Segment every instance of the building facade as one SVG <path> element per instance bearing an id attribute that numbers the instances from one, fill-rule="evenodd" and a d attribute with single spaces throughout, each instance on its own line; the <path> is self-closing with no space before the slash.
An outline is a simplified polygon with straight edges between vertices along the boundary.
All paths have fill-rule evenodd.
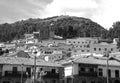
<path id="1" fill-rule="evenodd" d="M 63 63 L 64 68 L 65 72 L 65 83 L 107 83 L 107 76 L 108 78 L 109 83 L 120 83 L 120 62 L 114 59 L 115 58 L 110 58 L 108 61 L 108 66 L 107 64 L 107 60 L 105 58 L 91 57 L 81 57 L 78 59 L 72 60 L 65 63 Z"/>
<path id="2" fill-rule="evenodd" d="M 114 43 L 100 42 L 99 43 L 99 38 L 77 38 L 75 39 L 68 39 L 66 40 L 66 44 L 69 44 L 74 46 L 74 50 L 73 48 L 72 53 L 74 55 L 87 54 L 88 53 L 103 54 L 107 51 L 111 51 L 111 53 L 119 52 L 119 50 L 117 46 L 117 43 L 112 42 Z"/>
<path id="3" fill-rule="evenodd" d="M 47 62 L 44 61 L 39 59 L 36 60 L 36 65 L 34 65 L 34 59 L 28 58 L 23 58 L 7 57 L 0 57 L 0 83 L 30 83 L 34 82 L 34 77 L 35 75 L 35 79 L 37 82 L 41 82 L 42 80 L 42 83 L 61 83 L 62 79 L 63 81 L 64 74 L 63 67 L 58 64 Z M 34 69 L 35 67 L 36 69 L 36 73 L 33 72 L 35 72 Z"/>

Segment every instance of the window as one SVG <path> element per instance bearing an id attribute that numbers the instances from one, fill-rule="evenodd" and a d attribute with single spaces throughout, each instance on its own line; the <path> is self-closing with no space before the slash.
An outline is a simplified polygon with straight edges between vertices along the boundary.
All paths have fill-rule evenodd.
<path id="1" fill-rule="evenodd" d="M 88 42 L 91 43 L 91 41 Z"/>
<path id="2" fill-rule="evenodd" d="M 61 57 L 62 56 L 57 57 L 60 59 Z"/>
<path id="3" fill-rule="evenodd" d="M 119 80 L 115 80 L 114 83 L 120 83 L 120 81 Z"/>
<path id="4" fill-rule="evenodd" d="M 42 69 L 44 68 L 40 68 L 40 71 L 44 70 Z"/>
<path id="5" fill-rule="evenodd" d="M 89 50 L 86 51 L 89 52 Z"/>
<path id="6" fill-rule="evenodd" d="M 101 51 L 101 48 L 99 48 L 99 51 Z"/>
<path id="7" fill-rule="evenodd" d="M 85 79 L 84 81 L 83 79 L 82 83 L 86 83 Z"/>
<path id="8" fill-rule="evenodd" d="M 63 79 L 62 82 L 63 83 L 65 83 Z"/>
<path id="9" fill-rule="evenodd" d="M 103 71 L 100 67 L 99 70 L 98 74 L 99 76 L 103 76 Z"/>
<path id="10" fill-rule="evenodd" d="M 87 48 L 90 48 L 90 45 L 87 45 Z"/>
<path id="11" fill-rule="evenodd" d="M 84 50 L 80 50 L 83 52 L 84 52 Z"/>
<path id="12" fill-rule="evenodd" d="M 77 52 L 77 50 L 74 50 L 74 52 Z"/>
<path id="13" fill-rule="evenodd" d="M 56 83 L 56 80 L 52 80 L 52 83 Z"/>
<path id="14" fill-rule="evenodd" d="M 96 48 L 94 48 L 94 51 L 96 51 Z"/>
<path id="15" fill-rule="evenodd" d="M 91 81 L 91 83 L 95 83 L 95 81 Z"/>
<path id="16" fill-rule="evenodd" d="M 96 82 L 99 83 L 103 83 L 100 81 Z"/>
<path id="17" fill-rule="evenodd" d="M 18 83 L 22 83 L 20 82 L 15 82 Z"/>
<path id="18" fill-rule="evenodd" d="M 111 71 L 112 70 L 108 69 L 108 76 L 111 77 Z"/>
<path id="19" fill-rule="evenodd" d="M 96 43 L 96 41 L 93 42 Z"/>
<path id="20" fill-rule="evenodd" d="M 105 51 L 107 51 L 107 48 L 105 48 Z"/>
<path id="21" fill-rule="evenodd" d="M 115 70 L 115 77 L 118 77 L 119 79 L 119 70 Z"/>
<path id="22" fill-rule="evenodd" d="M 69 51 L 71 51 L 70 47 L 68 50 Z"/>
<path id="23" fill-rule="evenodd" d="M 52 69 L 52 73 L 55 73 L 55 69 Z"/>
<path id="24" fill-rule="evenodd" d="M 26 74 L 29 74 L 29 76 L 31 72 L 31 68 L 29 67 L 28 67 L 26 69 Z"/>
<path id="25" fill-rule="evenodd" d="M 11 83 L 8 81 L 3 81 L 3 83 Z"/>
<path id="26" fill-rule="evenodd" d="M 17 67 L 13 67 L 13 73 L 17 73 Z"/>
<path id="27" fill-rule="evenodd" d="M 113 51 L 113 48 L 111 48 L 111 51 Z"/>
<path id="28" fill-rule="evenodd" d="M 94 68 L 90 68 L 89 70 L 90 72 L 94 72 Z"/>
<path id="29" fill-rule="evenodd" d="M 82 66 L 81 71 L 85 71 L 85 67 L 84 69 Z"/>
<path id="30" fill-rule="evenodd" d="M 71 83 L 71 78 L 67 78 L 66 82 L 67 80 L 67 83 Z"/>

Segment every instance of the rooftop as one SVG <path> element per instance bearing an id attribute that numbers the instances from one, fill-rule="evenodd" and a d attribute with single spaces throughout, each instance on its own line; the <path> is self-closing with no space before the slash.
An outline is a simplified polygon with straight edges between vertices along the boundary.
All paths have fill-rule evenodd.
<path id="1" fill-rule="evenodd" d="M 97 39 L 98 41 L 99 37 L 75 37 L 77 38 L 66 39 L 69 40 L 74 40 L 72 39 L 79 40 L 90 40 Z"/>
<path id="2" fill-rule="evenodd" d="M 80 56 L 73 58 L 66 61 L 63 61 L 65 62 L 61 64 L 68 64 L 72 62 L 70 61 L 74 61 L 74 63 L 78 63 L 87 64 L 100 65 L 105 65 L 106 67 L 107 62 L 107 58 L 105 57 L 101 57 L 91 56 L 87 56 L 83 57 Z M 120 57 L 110 57 L 109 60 L 109 66 L 120 66 Z"/>
<path id="3" fill-rule="evenodd" d="M 21 64 L 25 65 L 34 66 L 34 59 L 32 58 L 24 58 L 18 57 L 20 58 L 16 57 L 4 57 L 0 56 L 0 64 L 14 65 L 23 65 Z M 51 66 L 56 67 L 62 67 L 60 64 L 48 62 L 45 61 L 40 59 L 37 59 L 36 62 L 36 66 L 49 66 L 53 67 Z"/>

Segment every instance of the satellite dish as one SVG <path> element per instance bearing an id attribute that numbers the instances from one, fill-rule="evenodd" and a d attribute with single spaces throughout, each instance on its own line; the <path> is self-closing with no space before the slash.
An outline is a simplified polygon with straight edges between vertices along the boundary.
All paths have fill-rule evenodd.
<path id="1" fill-rule="evenodd" d="M 39 57 L 41 54 L 40 50 L 39 53 L 38 51 L 36 57 Z"/>
<path id="2" fill-rule="evenodd" d="M 53 46 L 53 44 L 48 44 L 48 48 L 49 47 Z"/>
<path id="3" fill-rule="evenodd" d="M 48 61 L 49 59 L 49 57 L 47 56 L 45 56 L 45 61 Z"/>

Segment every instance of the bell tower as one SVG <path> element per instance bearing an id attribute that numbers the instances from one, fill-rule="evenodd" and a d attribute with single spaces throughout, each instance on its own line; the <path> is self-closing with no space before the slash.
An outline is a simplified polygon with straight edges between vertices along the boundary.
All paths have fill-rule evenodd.
<path id="1" fill-rule="evenodd" d="M 53 25 L 55 24 L 51 23 L 49 29 L 49 38 L 53 38 L 54 36 L 54 29 Z"/>

